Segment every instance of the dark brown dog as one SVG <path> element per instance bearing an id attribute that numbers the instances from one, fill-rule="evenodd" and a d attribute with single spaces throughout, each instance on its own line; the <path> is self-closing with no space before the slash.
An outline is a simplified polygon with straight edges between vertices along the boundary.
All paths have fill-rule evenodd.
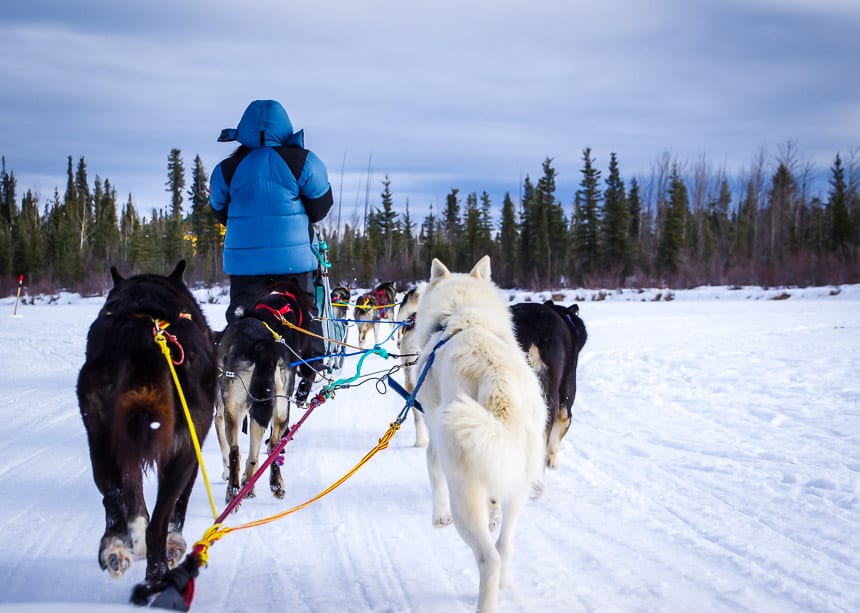
<path id="1" fill-rule="evenodd" d="M 80 410 L 87 433 L 94 480 L 103 498 L 106 527 L 100 542 L 98 558 L 100 566 L 116 578 L 127 572 L 135 556 L 146 556 L 146 583 L 156 582 L 182 559 L 187 547 L 182 535 L 188 503 L 199 467 L 188 425 L 166 357 L 155 336 L 165 341 L 201 445 L 211 425 L 216 386 L 216 364 L 211 332 L 196 300 L 181 279 L 186 265 L 183 259 L 169 276 L 146 274 L 125 278 L 111 267 L 114 286 L 88 333 L 85 362 L 78 377 L 77 390 Z M 151 466 L 158 471 L 158 496 L 150 519 L 143 491 L 143 471 Z"/>

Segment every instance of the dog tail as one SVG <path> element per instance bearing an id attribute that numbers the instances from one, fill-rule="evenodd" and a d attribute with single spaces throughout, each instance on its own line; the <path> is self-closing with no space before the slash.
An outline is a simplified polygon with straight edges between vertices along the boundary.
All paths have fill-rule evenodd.
<path id="1" fill-rule="evenodd" d="M 252 401 L 250 408 L 250 415 L 258 423 L 264 427 L 268 425 L 272 417 L 274 406 L 274 396 L 275 390 L 273 389 L 277 363 L 277 356 L 271 351 L 272 343 L 270 339 L 265 342 L 254 346 L 257 357 L 256 364 L 248 388 L 248 394 Z"/>
<path id="2" fill-rule="evenodd" d="M 466 394 L 461 394 L 448 405 L 445 411 L 445 423 L 451 432 L 456 433 L 457 437 L 466 447 L 482 451 L 494 447 L 499 437 L 503 436 L 505 432 L 504 424 L 499 420 L 486 408 Z"/>
<path id="3" fill-rule="evenodd" d="M 498 390 L 491 393 L 480 402 L 462 393 L 446 407 L 444 418 L 444 423 L 451 439 L 456 446 L 464 461 L 490 479 L 500 478 L 502 484 L 511 476 L 525 470 L 524 476 L 529 483 L 540 482 L 544 456 L 542 423 L 531 424 L 517 416 L 523 412 L 510 404 L 519 400 Z"/>
<path id="4" fill-rule="evenodd" d="M 118 460 L 125 467 L 130 467 L 135 465 L 152 466 L 169 452 L 173 444 L 176 414 L 174 404 L 174 394 L 168 380 L 158 383 L 138 386 L 123 392 L 117 400 L 113 417 L 112 432 Z"/>

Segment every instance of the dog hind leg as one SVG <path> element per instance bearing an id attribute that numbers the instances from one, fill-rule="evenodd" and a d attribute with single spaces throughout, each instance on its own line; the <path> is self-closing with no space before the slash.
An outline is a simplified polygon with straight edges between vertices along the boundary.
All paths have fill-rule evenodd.
<path id="1" fill-rule="evenodd" d="M 214 417 L 216 433 L 222 456 L 222 479 L 228 480 L 230 475 L 230 447 L 226 437 L 224 411 L 225 413 L 225 402 L 222 387 L 223 383 L 219 383 L 218 389 L 216 392 L 216 412 Z"/>
<path id="2" fill-rule="evenodd" d="M 473 552 L 479 571 L 479 590 L 477 610 L 483 613 L 493 613 L 497 610 L 499 590 L 503 566 L 502 557 L 494 542 L 487 522 L 488 504 L 488 497 L 482 486 L 461 484 L 458 492 L 451 501 L 455 528 Z"/>
<path id="3" fill-rule="evenodd" d="M 289 403 L 295 379 L 295 371 L 289 368 L 286 363 L 280 361 L 275 372 L 275 408 L 272 420 L 271 434 L 268 443 L 268 450 L 270 454 L 285 434 L 289 425 L 290 407 Z M 283 499 L 285 495 L 285 487 L 277 460 L 270 465 L 270 488 L 276 498 Z"/>
<path id="4" fill-rule="evenodd" d="M 547 458 L 546 463 L 549 468 L 557 469 L 559 449 L 562 439 L 570 428 L 571 418 L 566 408 L 562 406 L 558 406 L 554 412 L 553 418 L 547 441 Z"/>
<path id="5" fill-rule="evenodd" d="M 432 441 L 427 445 L 427 464 L 429 476 L 431 484 L 433 503 L 433 509 L 432 522 L 435 527 L 443 527 L 451 524 L 452 518 L 450 500 L 447 481 L 439 459 L 436 454 Z"/>
<path id="6" fill-rule="evenodd" d="M 168 536 L 170 524 L 182 526 L 187 499 L 179 504 L 179 514 L 183 520 L 177 521 L 176 508 L 182 494 L 190 495 L 190 488 L 193 484 L 198 466 L 192 446 L 188 445 L 185 451 L 178 453 L 163 467 L 159 466 L 158 492 L 150 523 L 146 533 L 147 549 L 147 565 L 145 580 L 149 582 L 160 580 L 168 570 L 168 540 L 173 550 L 173 557 L 184 555 L 186 544 L 181 535 L 176 532 Z M 176 558 L 173 563 L 179 563 Z"/>
<path id="7" fill-rule="evenodd" d="M 100 493 L 105 511 L 105 531 L 100 541 L 98 559 L 100 567 L 115 578 L 122 576 L 131 566 L 136 555 L 142 558 L 146 553 L 145 541 L 141 533 L 150 522 L 142 492 L 142 474 L 139 468 L 134 467 L 124 473 L 107 437 L 106 433 L 110 431 L 110 426 L 99 418 L 107 411 L 99 394 L 86 391 L 86 386 L 82 382 L 79 386 L 81 407 L 88 438 L 94 481 Z M 85 366 L 80 380 L 87 380 Z"/>
<path id="8" fill-rule="evenodd" d="M 526 495 L 512 497 L 502 505 L 502 524 L 496 547 L 500 555 L 501 563 L 500 588 L 510 588 L 513 584 L 513 576 L 511 566 L 511 561 L 514 548 L 514 536 L 521 512 L 526 502 Z"/>
<path id="9" fill-rule="evenodd" d="M 229 473 L 226 486 L 225 503 L 229 504 L 236 496 L 240 490 L 239 476 L 241 463 L 241 454 L 239 446 L 239 432 L 240 424 L 246 413 L 246 400 L 237 401 L 234 397 L 227 397 L 225 401 L 225 437 L 228 447 L 228 467 Z"/>

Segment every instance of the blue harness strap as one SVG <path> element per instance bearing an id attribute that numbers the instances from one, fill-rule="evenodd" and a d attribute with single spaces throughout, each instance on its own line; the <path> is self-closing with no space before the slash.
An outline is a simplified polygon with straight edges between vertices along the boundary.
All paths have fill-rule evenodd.
<path id="1" fill-rule="evenodd" d="M 423 413 L 423 409 L 418 401 L 416 397 L 435 358 L 437 350 L 448 341 L 452 337 L 448 337 L 440 340 L 434 347 L 430 353 L 422 369 L 412 393 L 408 394 L 404 388 L 397 382 L 389 374 L 387 378 L 389 384 L 395 391 L 406 399 L 406 403 L 398 418 L 398 423 L 402 423 L 405 420 L 409 410 L 413 406 Z"/>

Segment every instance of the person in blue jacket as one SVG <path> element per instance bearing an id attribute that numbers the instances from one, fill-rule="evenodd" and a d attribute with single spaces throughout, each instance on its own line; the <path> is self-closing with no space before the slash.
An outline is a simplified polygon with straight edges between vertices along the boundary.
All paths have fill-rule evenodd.
<path id="1" fill-rule="evenodd" d="M 255 100 L 247 106 L 236 129 L 222 130 L 219 142 L 239 141 L 239 147 L 215 168 L 210 178 L 210 205 L 215 216 L 226 228 L 223 257 L 224 272 L 230 276 L 230 303 L 226 315 L 228 324 L 237 318 L 237 308 L 252 309 L 260 295 L 274 282 L 294 280 L 314 300 L 314 276 L 319 264 L 314 249 L 315 233 L 312 225 L 325 217 L 334 203 L 325 165 L 313 152 L 304 148 L 303 131 L 295 131 L 283 106 L 276 100 Z M 300 400 L 305 400 L 316 372 L 303 365 L 297 395 Z M 314 356 L 324 355 L 323 340 L 314 342 Z M 313 319 L 311 331 L 321 335 L 322 329 L 319 320 Z"/>

